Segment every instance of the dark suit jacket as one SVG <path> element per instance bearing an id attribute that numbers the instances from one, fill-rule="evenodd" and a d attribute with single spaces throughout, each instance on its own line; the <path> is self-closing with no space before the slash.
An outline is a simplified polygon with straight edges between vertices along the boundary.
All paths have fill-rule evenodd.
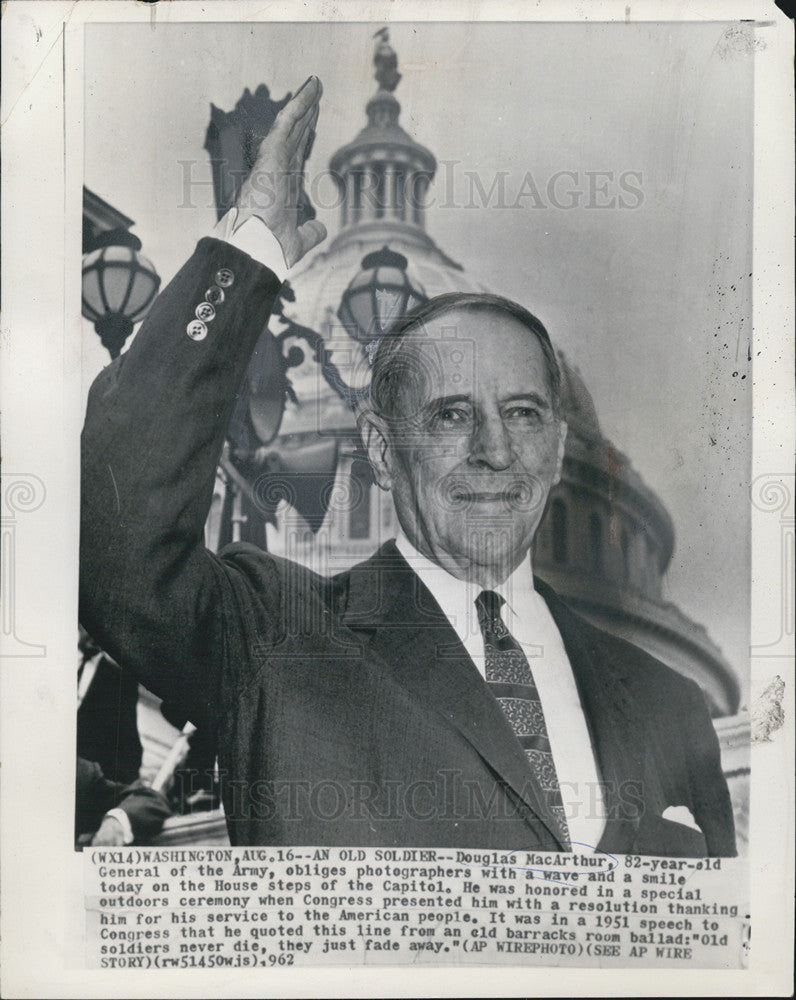
<path id="1" fill-rule="evenodd" d="M 79 757 L 98 763 L 107 779 L 125 784 L 133 782 L 138 778 L 142 759 L 142 749 L 137 724 L 138 684 L 134 677 L 124 672 L 106 656 L 101 655 L 90 685 L 77 711 L 77 753 Z"/>
<path id="2" fill-rule="evenodd" d="M 203 547 L 203 527 L 231 405 L 279 285 L 272 273 L 225 243 L 206 238 L 156 303 L 128 352 L 101 374 L 92 388 L 84 432 L 81 576 L 81 620 L 104 648 L 151 689 L 217 735 L 231 841 L 243 844 L 404 845 L 511 849 L 559 847 L 560 832 L 532 780 L 527 762 L 505 718 L 439 607 L 390 542 L 366 562 L 331 580 L 248 545 L 233 546 L 217 557 Z M 611 815 L 600 848 L 613 852 L 695 855 L 734 855 L 733 819 L 716 738 L 699 689 L 641 651 L 588 625 L 540 583 L 565 642 L 591 731 Z M 186 327 L 220 267 L 235 276 L 204 340 L 187 337 Z M 671 805 L 687 806 L 703 833 L 661 818 Z"/>

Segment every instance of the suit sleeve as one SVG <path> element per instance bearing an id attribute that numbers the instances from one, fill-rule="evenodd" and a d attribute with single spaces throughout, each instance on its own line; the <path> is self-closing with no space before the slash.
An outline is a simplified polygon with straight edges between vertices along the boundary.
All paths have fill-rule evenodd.
<path id="1" fill-rule="evenodd" d="M 196 725 L 214 726 L 223 677 L 234 662 L 246 663 L 241 621 L 247 599 L 234 568 L 204 548 L 204 526 L 211 502 L 216 469 L 230 413 L 255 344 L 266 323 L 281 283 L 274 274 L 243 252 L 219 240 L 206 238 L 156 301 L 128 351 L 102 372 L 90 390 L 82 441 L 80 603 L 80 621 L 119 664 L 136 675 L 149 689 L 181 708 Z M 186 332 L 209 288 L 221 289 L 224 300 L 215 302 L 215 318 L 206 321 L 206 335 L 197 339 Z"/>

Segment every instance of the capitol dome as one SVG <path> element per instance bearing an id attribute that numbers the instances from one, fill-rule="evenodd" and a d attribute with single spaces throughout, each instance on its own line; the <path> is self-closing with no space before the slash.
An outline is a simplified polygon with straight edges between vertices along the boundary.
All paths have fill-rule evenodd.
<path id="1" fill-rule="evenodd" d="M 603 436 L 593 399 L 578 369 L 560 351 L 562 408 L 569 427 L 561 481 L 554 489 L 534 543 L 533 568 L 582 614 L 603 629 L 626 638 L 701 685 L 715 717 L 737 711 L 740 690 L 734 672 L 704 629 L 662 596 L 662 582 L 676 543 L 674 527 L 666 508 L 633 468 L 630 460 Z M 364 385 L 370 371 L 362 345 L 352 338 L 337 314 L 344 294 L 368 255 L 384 247 L 406 258 L 406 274 L 413 287 L 428 297 L 451 291 L 490 291 L 439 248 L 425 229 L 425 197 L 437 169 L 434 154 L 414 140 L 399 124 L 400 106 L 393 92 L 398 82 L 397 61 L 384 36 L 375 53 L 377 92 L 366 105 L 367 123 L 357 136 L 333 155 L 329 165 L 340 192 L 339 230 L 326 249 L 315 254 L 290 281 L 296 298 L 284 310 L 292 320 L 321 334 L 332 358 L 350 385 Z M 317 363 L 304 349 L 305 361 L 289 371 L 295 399 L 287 405 L 275 448 L 286 464 L 323 440 L 336 442 L 337 479 L 321 529 L 314 532 L 297 512 L 283 504 L 267 536 L 269 549 L 331 574 L 369 556 L 380 543 L 396 534 L 397 524 L 390 496 L 376 489 L 362 456 L 351 407 L 324 381 Z"/>
<path id="2" fill-rule="evenodd" d="M 575 432 L 584 439 L 601 440 L 602 435 L 596 410 L 592 397 L 578 370 L 569 363 L 563 351 L 557 352 L 561 374 L 560 396 L 562 409 L 566 416 L 570 433 Z"/>

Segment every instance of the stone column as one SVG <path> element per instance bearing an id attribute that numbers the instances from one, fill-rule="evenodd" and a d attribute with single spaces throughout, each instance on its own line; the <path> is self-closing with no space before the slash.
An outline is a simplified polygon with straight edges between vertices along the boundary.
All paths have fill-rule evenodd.
<path id="1" fill-rule="evenodd" d="M 358 222 L 360 216 L 357 203 L 357 194 L 355 180 L 355 174 L 353 169 L 349 169 L 346 175 L 345 180 L 346 189 L 343 207 L 344 218 L 350 223 Z"/>
<path id="2" fill-rule="evenodd" d="M 383 195 L 383 216 L 389 218 L 395 218 L 396 214 L 395 173 L 395 166 L 391 163 L 386 163 L 384 170 Z"/>
<path id="3" fill-rule="evenodd" d="M 376 205 L 377 181 L 377 176 L 375 171 L 372 166 L 368 165 L 365 169 L 364 174 L 364 182 L 362 196 L 362 218 L 365 220 L 373 220 L 377 218 Z"/>
<path id="4" fill-rule="evenodd" d="M 423 173 L 418 173 L 413 176 L 412 193 L 413 191 L 413 215 L 414 221 L 419 227 L 424 227 L 425 223 L 425 199 L 428 187 L 428 175 Z"/>

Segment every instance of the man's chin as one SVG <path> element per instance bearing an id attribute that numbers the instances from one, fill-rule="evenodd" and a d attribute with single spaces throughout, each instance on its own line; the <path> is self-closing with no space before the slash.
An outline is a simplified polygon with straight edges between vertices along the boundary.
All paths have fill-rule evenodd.
<path id="1" fill-rule="evenodd" d="M 462 561 L 467 567 L 467 576 L 474 581 L 489 581 L 489 586 L 494 586 L 505 581 L 527 556 L 530 548 L 530 542 L 526 545 L 496 546 L 487 539 L 479 543 L 471 538 Z"/>

